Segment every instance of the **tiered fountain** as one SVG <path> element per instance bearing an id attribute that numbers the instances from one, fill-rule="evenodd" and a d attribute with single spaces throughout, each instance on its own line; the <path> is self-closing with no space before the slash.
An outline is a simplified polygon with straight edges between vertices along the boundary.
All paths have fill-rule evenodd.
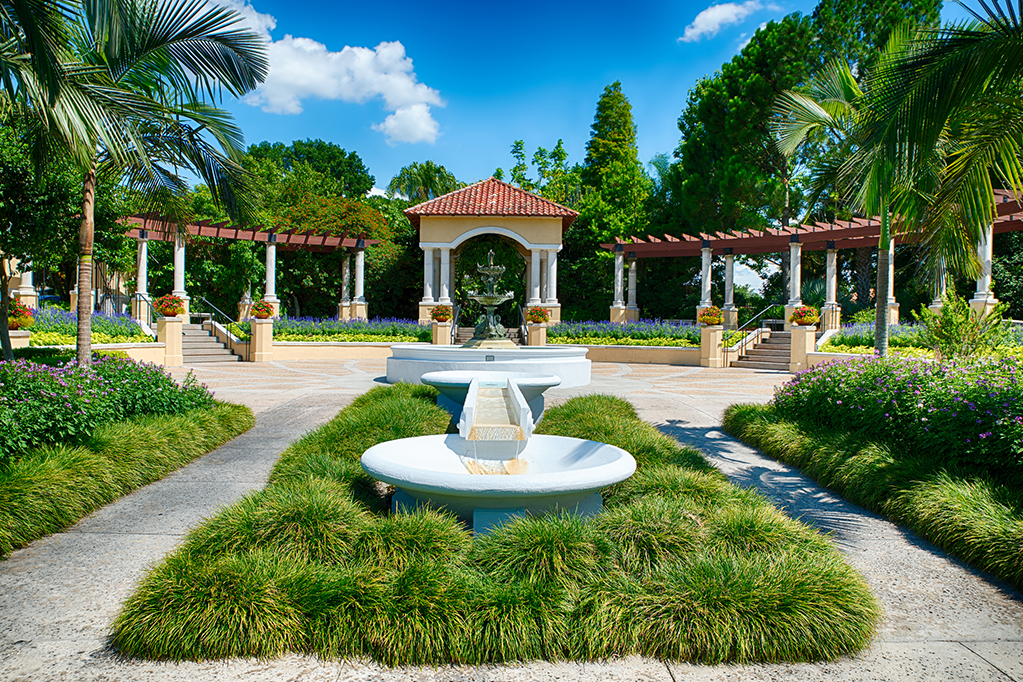
<path id="1" fill-rule="evenodd" d="M 482 371 L 539 375 L 557 375 L 563 388 L 583 386 L 590 384 L 590 362 L 586 357 L 588 348 L 575 346 L 553 346 L 519 347 L 505 337 L 505 330 L 494 310 L 501 303 L 512 298 L 512 292 L 496 293 L 497 283 L 504 271 L 504 267 L 493 263 L 493 252 L 488 253 L 488 265 L 476 265 L 483 279 L 484 293 L 472 292 L 469 297 L 483 304 L 486 312 L 477 325 L 473 339 L 463 346 L 408 344 L 396 344 L 391 347 L 391 356 L 387 361 L 387 382 L 392 383 L 402 382 L 419 383 L 426 373 L 448 370 L 459 370 L 475 374 Z"/>
<path id="2" fill-rule="evenodd" d="M 574 438 L 532 434 L 542 414 L 533 412 L 521 387 L 547 383 L 553 377 L 474 377 L 469 381 L 458 421 L 458 433 L 393 440 L 373 446 L 362 455 L 362 466 L 372 477 L 398 487 L 392 499 L 393 511 L 409 510 L 425 505 L 446 509 L 473 525 L 474 531 L 482 534 L 514 517 L 560 509 L 586 516 L 596 515 L 603 508 L 599 490 L 629 478 L 634 472 L 637 464 L 628 452 L 607 444 Z M 433 380 L 443 382 L 445 376 L 433 376 Z"/>

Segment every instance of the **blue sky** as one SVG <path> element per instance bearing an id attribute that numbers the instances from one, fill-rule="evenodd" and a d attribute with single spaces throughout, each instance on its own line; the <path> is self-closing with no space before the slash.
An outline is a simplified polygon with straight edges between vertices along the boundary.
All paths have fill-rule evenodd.
<path id="1" fill-rule="evenodd" d="M 671 153 L 680 139 L 676 123 L 694 83 L 732 57 L 761 24 L 794 11 L 809 13 L 816 3 L 810 0 L 766 0 L 697 4 L 674 2 L 589 2 L 441 3 L 392 1 L 388 3 L 261 0 L 217 0 L 241 11 L 249 25 L 268 39 L 272 74 L 261 88 L 244 99 L 225 102 L 245 132 L 247 143 L 320 138 L 359 153 L 382 189 L 404 164 L 430 159 L 449 168 L 462 182 L 485 179 L 499 166 L 507 171 L 512 164 L 509 150 L 513 140 L 524 139 L 530 157 L 538 145 L 549 149 L 563 138 L 571 163 L 582 160 L 597 101 L 604 87 L 618 79 L 632 104 L 642 162 L 661 152 Z"/>

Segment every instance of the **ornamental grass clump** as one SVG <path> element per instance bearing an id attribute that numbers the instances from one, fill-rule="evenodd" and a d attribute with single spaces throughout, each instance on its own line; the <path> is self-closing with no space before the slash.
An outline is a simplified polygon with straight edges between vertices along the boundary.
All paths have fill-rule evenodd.
<path id="1" fill-rule="evenodd" d="M 697 452 L 684 447 L 637 418 L 631 404 L 610 396 L 585 396 L 548 409 L 539 430 L 554 435 L 594 436 L 632 452 L 640 468 L 632 480 L 603 491 L 608 509 L 592 520 L 561 512 L 516 518 L 487 534 L 473 536 L 464 522 L 440 510 L 390 514 L 391 488 L 360 475 L 359 457 L 372 444 L 396 438 L 447 432 L 451 417 L 436 405 L 434 388 L 401 384 L 368 391 L 328 423 L 289 447 L 273 470 L 268 487 L 223 510 L 191 533 L 184 544 L 143 578 L 112 626 L 112 641 L 124 654 L 171 660 L 278 655 L 291 650 L 329 658 L 372 659 L 386 665 L 487 664 L 536 660 L 588 660 L 640 654 L 696 661 L 819 660 L 854 652 L 870 642 L 880 611 L 866 584 L 815 531 L 782 515 L 759 495 L 734 487 Z"/>

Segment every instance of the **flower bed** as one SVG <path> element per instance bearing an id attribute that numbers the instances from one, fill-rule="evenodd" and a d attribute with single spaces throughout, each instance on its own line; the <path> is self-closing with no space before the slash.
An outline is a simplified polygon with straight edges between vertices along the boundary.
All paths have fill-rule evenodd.
<path id="1" fill-rule="evenodd" d="M 287 318 L 274 320 L 273 331 L 275 341 L 304 342 L 387 342 L 391 343 L 408 342 L 430 342 L 432 338 L 432 329 L 430 325 L 422 325 L 413 320 L 389 318 L 343 320 L 316 318 Z M 251 325 L 247 320 L 230 326 L 231 332 L 243 339 L 251 335 Z"/>
<path id="2" fill-rule="evenodd" d="M 16 458 L 30 449 L 46 443 L 79 443 L 87 439 L 99 424 L 125 420 L 140 415 L 176 414 L 212 405 L 212 394 L 190 376 L 181 387 L 158 367 L 120 358 L 102 357 L 90 367 L 80 367 L 72 363 L 61 366 L 42 365 L 23 360 L 0 363 L 0 462 Z"/>
<path id="3" fill-rule="evenodd" d="M 75 345 L 77 341 L 77 314 L 54 307 L 47 307 L 34 311 L 34 323 L 30 342 L 32 346 Z M 143 332 L 142 328 L 127 315 L 118 315 L 108 316 L 101 313 L 93 313 L 91 320 L 92 343 L 139 343 L 152 342 L 153 338 Z"/>
<path id="4" fill-rule="evenodd" d="M 985 362 L 941 363 L 895 358 L 868 358 L 818 366 L 803 372 L 776 392 L 773 404 L 781 416 L 791 419 L 807 420 L 823 428 L 850 431 L 909 450 L 941 452 L 944 461 L 1023 483 L 1023 388 L 1020 383 L 1023 362 L 1016 358 Z"/>
<path id="5" fill-rule="evenodd" d="M 548 327 L 547 342 L 553 344 L 603 345 L 659 346 L 680 347 L 700 347 L 702 325 L 689 323 L 670 323 L 657 320 L 639 320 L 641 321 L 620 323 L 600 321 L 572 322 L 564 322 Z M 738 343 L 746 336 L 746 332 L 729 332 L 725 340 L 725 347 L 730 347 Z"/>

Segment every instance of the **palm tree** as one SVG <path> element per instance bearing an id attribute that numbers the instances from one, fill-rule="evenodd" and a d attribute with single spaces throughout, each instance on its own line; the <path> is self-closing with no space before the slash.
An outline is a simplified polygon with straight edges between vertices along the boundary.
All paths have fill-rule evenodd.
<path id="1" fill-rule="evenodd" d="M 396 176 L 388 184 L 387 191 L 390 196 L 399 194 L 416 203 L 423 202 L 459 189 L 464 185 L 457 180 L 454 175 L 443 166 L 428 160 L 423 163 L 415 162 L 402 168 Z"/>
<path id="2" fill-rule="evenodd" d="M 79 238 L 79 292 L 91 292 L 95 194 L 98 174 L 126 180 L 129 188 L 170 203 L 185 185 L 178 172 L 185 168 L 199 174 L 218 200 L 235 216 L 240 208 L 234 188 L 246 176 L 238 163 L 242 152 L 242 135 L 228 114 L 206 103 L 221 88 L 238 97 L 262 82 L 268 70 L 263 41 L 255 34 L 237 27 L 240 16 L 230 9 L 207 6 L 203 0 L 88 0 L 70 19 L 71 46 L 77 61 L 63 65 L 53 105 L 36 113 L 43 122 L 40 146 L 59 145 L 67 148 L 78 161 L 83 171 L 82 221 Z M 80 294 L 78 305 L 78 363 L 91 362 L 91 297 Z M 29 77 L 26 89 L 31 92 L 35 82 Z M 29 102 L 40 102 L 39 96 L 31 96 Z"/>

